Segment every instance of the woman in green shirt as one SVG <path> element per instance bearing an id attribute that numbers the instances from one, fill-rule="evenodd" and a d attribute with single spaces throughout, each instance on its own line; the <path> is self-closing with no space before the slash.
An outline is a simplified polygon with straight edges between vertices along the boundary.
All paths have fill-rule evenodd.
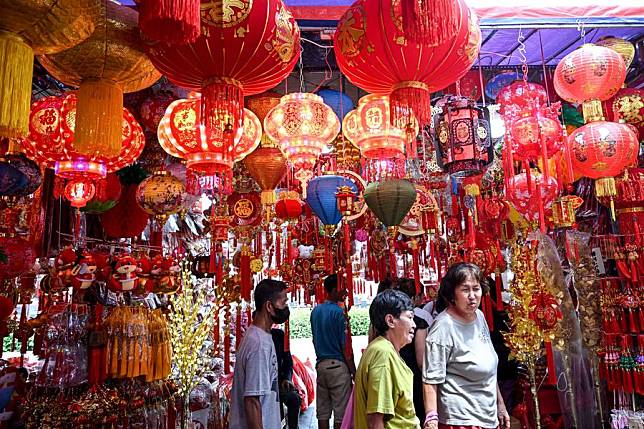
<path id="1" fill-rule="evenodd" d="M 375 330 L 377 337 L 369 345 L 362 356 L 356 375 L 354 397 L 354 429 L 420 429 L 420 424 L 415 412 L 413 400 L 413 373 L 401 358 L 399 352 L 402 347 L 412 342 L 414 335 L 413 304 L 407 295 L 397 290 L 386 290 L 375 297 L 369 310 L 371 323 Z"/>

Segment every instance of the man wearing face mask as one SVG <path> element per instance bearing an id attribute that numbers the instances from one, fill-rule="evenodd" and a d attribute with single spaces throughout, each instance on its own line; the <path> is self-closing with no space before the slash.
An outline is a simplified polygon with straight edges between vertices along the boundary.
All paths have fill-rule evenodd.
<path id="1" fill-rule="evenodd" d="M 236 358 L 231 395 L 231 412 L 230 429 L 280 429 L 281 425 L 277 358 L 271 333 L 271 325 L 285 323 L 290 315 L 285 283 L 276 280 L 264 279 L 256 286 L 254 294 L 256 312 L 252 324 L 248 327 L 241 344 L 236 354 Z"/>

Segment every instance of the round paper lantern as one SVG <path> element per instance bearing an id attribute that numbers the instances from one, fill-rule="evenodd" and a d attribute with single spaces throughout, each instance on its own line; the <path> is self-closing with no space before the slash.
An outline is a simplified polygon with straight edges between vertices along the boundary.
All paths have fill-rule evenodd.
<path id="1" fill-rule="evenodd" d="M 406 40 L 403 27 L 401 2 L 390 0 L 358 0 L 349 7 L 339 21 L 334 38 L 334 50 L 339 67 L 352 83 L 370 93 L 390 96 L 393 124 L 411 124 L 415 118 L 423 126 L 431 121 L 430 93 L 444 88 L 459 79 L 470 69 L 477 57 L 481 40 L 481 36 L 477 18 L 462 0 L 456 0 L 455 9 L 457 28 L 453 35 L 436 45 L 431 46 Z"/>
<path id="2" fill-rule="evenodd" d="M 595 45 L 604 47 L 609 48 L 617 52 L 621 56 L 624 61 L 626 68 L 630 67 L 634 59 L 635 55 L 635 47 L 632 43 L 627 40 L 621 38 L 611 37 L 607 37 L 599 40 L 595 43 Z"/>
<path id="3" fill-rule="evenodd" d="M 624 122 L 633 126 L 638 129 L 638 136 L 640 140 L 644 139 L 644 90 L 635 88 L 621 88 L 614 97 L 603 103 L 606 112 L 606 116 L 609 121 L 618 122 Z"/>
<path id="4" fill-rule="evenodd" d="M 366 188 L 364 192 L 364 199 L 366 204 L 383 224 L 388 227 L 398 226 L 410 210 L 417 198 L 416 187 L 410 182 L 403 179 L 392 179 L 383 181 L 370 183 Z"/>
<path id="5" fill-rule="evenodd" d="M 82 155 L 76 149 L 76 105 L 77 97 L 73 94 L 68 94 L 60 97 L 44 97 L 34 103 L 31 110 L 29 126 L 30 133 L 27 138 L 21 140 L 22 147 L 28 157 L 42 166 L 55 169 L 57 175 L 67 179 L 79 178 L 84 179 L 100 179 L 105 177 L 108 172 L 113 172 L 133 163 L 142 152 L 145 142 L 143 132 L 140 126 L 129 111 L 125 108 L 121 108 L 121 141 L 120 152 L 115 156 L 111 156 L 95 154 L 91 156 Z"/>
<path id="6" fill-rule="evenodd" d="M 458 95 L 457 83 L 460 90 L 460 95 L 470 98 L 473 100 L 477 101 L 481 98 L 483 91 L 481 85 L 481 81 L 485 86 L 485 79 L 478 70 L 470 70 L 461 78 L 451 85 L 444 89 L 444 92 L 451 94 Z"/>
<path id="7" fill-rule="evenodd" d="M 595 179 L 613 177 L 622 173 L 627 167 L 636 163 L 639 149 L 639 144 L 636 135 L 628 125 L 602 121 L 596 121 L 587 124 L 577 129 L 568 137 L 572 152 L 571 160 L 574 171 L 583 176 Z"/>
<path id="8" fill-rule="evenodd" d="M 523 160 L 535 160 L 539 158 L 545 161 L 558 152 L 562 148 L 564 137 L 562 124 L 556 119 L 553 119 L 539 113 L 535 116 L 528 116 L 515 120 L 512 124 L 510 129 L 511 139 L 513 146 L 513 155 L 516 159 Z"/>
<path id="9" fill-rule="evenodd" d="M 38 165 L 23 154 L 17 153 L 10 153 L 0 157 L 0 196 L 13 197 L 20 197 L 29 195 L 35 192 L 40 186 L 42 178 Z"/>
<path id="10" fill-rule="evenodd" d="M 506 189 L 506 195 L 509 201 L 522 216 L 531 221 L 535 221 L 539 219 L 540 213 L 540 207 L 544 210 L 551 206 L 558 194 L 558 184 L 555 178 L 549 176 L 547 179 L 535 170 L 531 170 L 529 179 L 525 172 L 514 176 L 509 179 L 509 191 Z"/>
<path id="11" fill-rule="evenodd" d="M 202 103 L 196 94 L 193 98 L 176 100 L 169 105 L 159 125 L 158 132 L 159 143 L 169 154 L 186 160 L 188 169 L 204 174 L 231 172 L 233 163 L 242 159 L 259 145 L 262 130 L 261 124 L 255 115 L 250 110 L 244 109 L 243 127 L 237 128 L 235 136 L 230 132 L 221 132 L 217 129 L 212 129 L 208 131 L 201 121 Z"/>
<path id="12" fill-rule="evenodd" d="M 89 38 L 72 48 L 56 54 L 50 54 L 39 57 L 39 61 L 51 75 L 68 86 L 79 87 L 78 96 L 78 107 L 74 147 L 78 152 L 87 156 L 118 156 L 121 149 L 122 127 L 123 93 L 139 91 L 151 85 L 159 79 L 160 75 L 145 55 L 137 23 L 138 15 L 134 9 L 109 1 L 100 1 L 101 13 L 95 30 Z"/>
<path id="13" fill-rule="evenodd" d="M 275 201 L 274 190 L 285 176 L 287 168 L 286 160 L 280 149 L 273 147 L 265 147 L 263 146 L 258 148 L 250 154 L 244 158 L 243 162 L 252 178 L 256 181 L 262 190 L 262 204 L 271 204 Z"/>
<path id="14" fill-rule="evenodd" d="M 323 88 L 316 92 L 316 94 L 323 98 L 324 103 L 330 106 L 340 121 L 342 123 L 347 113 L 354 109 L 354 104 L 352 99 L 346 94 L 342 92 L 327 88 Z"/>
<path id="15" fill-rule="evenodd" d="M 241 0 L 225 4 L 224 9 L 221 2 L 201 2 L 201 35 L 193 42 L 177 46 L 160 43 L 150 44 L 148 52 L 154 64 L 171 81 L 179 86 L 202 92 L 204 123 L 209 132 L 217 129 L 219 133 L 231 128 L 234 134 L 243 124 L 243 97 L 263 92 L 274 87 L 288 76 L 298 59 L 300 51 L 299 30 L 295 21 L 281 0 L 252 1 Z"/>
<path id="16" fill-rule="evenodd" d="M 409 133 L 405 126 L 397 127 L 391 125 L 389 96 L 368 95 L 361 98 L 356 109 L 348 113 L 343 122 L 343 133 L 345 137 L 358 147 L 364 157 L 372 159 L 383 159 L 404 157 L 406 148 L 411 141 L 415 139 L 418 132 L 418 124 L 414 123 L 415 127 Z"/>
<path id="17" fill-rule="evenodd" d="M 345 177 L 337 175 L 325 175 L 313 178 L 308 184 L 307 189 L 307 195 L 305 200 L 313 212 L 321 221 L 324 225 L 329 226 L 337 225 L 343 217 L 337 206 L 336 195 L 340 187 L 346 186 L 352 189 L 357 195 L 358 189 L 355 183 L 351 180 Z"/>
<path id="18" fill-rule="evenodd" d="M 128 185 L 123 187 L 122 193 L 115 207 L 101 214 L 101 223 L 105 232 L 108 237 L 119 238 L 128 238 L 140 236 L 148 223 L 149 215 L 140 208 L 136 200 L 137 185 Z"/>
<path id="19" fill-rule="evenodd" d="M 302 187 L 306 190 L 306 184 L 312 175 L 310 171 L 323 149 L 334 140 L 340 129 L 339 120 L 331 108 L 325 104 L 320 96 L 309 93 L 291 93 L 282 97 L 279 104 L 269 112 L 264 121 L 264 131 L 272 139 L 277 142 L 288 160 L 297 172 L 295 177 L 302 183 Z"/>
<path id="20" fill-rule="evenodd" d="M 34 54 L 54 53 L 68 49 L 90 36 L 94 30 L 99 17 L 98 1 L 94 0 L 68 0 L 56 1 L 28 0 L 26 1 L 3 1 L 1 6 L 0 23 L 0 94 L 0 136 L 17 137 L 26 135 L 28 131 L 29 109 L 31 98 Z"/>
<path id="21" fill-rule="evenodd" d="M 542 107 L 547 106 L 548 98 L 545 88 L 539 84 L 518 80 L 502 88 L 498 93 L 495 101 L 500 105 L 499 113 L 507 119 L 515 119 L 527 114 L 531 114 Z"/>
<path id="22" fill-rule="evenodd" d="M 182 207 L 185 190 L 184 184 L 177 178 L 172 175 L 167 171 L 157 171 L 151 176 L 147 178 L 138 185 L 136 196 L 137 204 L 147 213 L 159 219 L 165 219 L 170 215 L 177 213 Z"/>
<path id="23" fill-rule="evenodd" d="M 603 118 L 600 101 L 607 100 L 617 93 L 624 82 L 626 75 L 626 67 L 623 59 L 618 53 L 607 47 L 586 44 L 567 55 L 560 61 L 555 70 L 554 85 L 557 92 L 562 99 L 570 102 L 583 103 L 584 118 L 586 122 Z"/>

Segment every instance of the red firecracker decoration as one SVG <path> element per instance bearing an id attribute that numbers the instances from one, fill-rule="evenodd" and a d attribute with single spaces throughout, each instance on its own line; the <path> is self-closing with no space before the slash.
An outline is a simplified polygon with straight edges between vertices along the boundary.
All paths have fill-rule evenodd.
<path id="1" fill-rule="evenodd" d="M 446 87 L 460 78 L 470 69 L 477 57 L 481 40 L 477 17 L 467 6 L 463 0 L 454 1 L 457 30 L 439 43 L 433 46 L 411 42 L 405 38 L 403 8 L 400 2 L 389 0 L 358 0 L 349 7 L 340 20 L 334 38 L 334 48 L 339 67 L 352 83 L 370 93 L 390 96 L 392 116 L 392 124 L 405 127 L 417 120 L 423 126 L 431 121 L 430 93 Z M 438 15 L 432 19 L 442 19 Z"/>

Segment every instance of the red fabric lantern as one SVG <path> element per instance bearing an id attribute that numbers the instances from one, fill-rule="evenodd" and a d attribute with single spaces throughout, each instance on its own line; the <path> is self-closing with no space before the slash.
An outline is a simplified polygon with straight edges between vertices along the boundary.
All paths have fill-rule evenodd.
<path id="1" fill-rule="evenodd" d="M 521 80 L 512 83 L 500 90 L 495 100 L 500 106 L 499 113 L 507 119 L 514 119 L 532 113 L 542 107 L 547 106 L 548 97 L 545 88 L 541 85 Z"/>
<path id="2" fill-rule="evenodd" d="M 70 200 L 72 207 L 81 208 L 85 206 L 94 196 L 96 192 L 96 188 L 94 184 L 89 181 L 74 179 L 65 185 L 64 195 L 69 202 Z"/>
<path id="3" fill-rule="evenodd" d="M 627 125 L 610 122 L 598 121 L 589 123 L 577 129 L 568 137 L 572 150 L 572 165 L 575 172 L 585 177 L 596 179 L 612 177 L 619 175 L 629 166 L 634 164 L 637 160 L 639 145 L 635 132 Z"/>
<path id="4" fill-rule="evenodd" d="M 564 136 L 562 127 L 559 121 L 539 113 L 534 116 L 529 116 L 517 119 L 512 124 L 510 130 L 513 146 L 514 158 L 521 160 L 535 160 L 542 157 L 545 163 L 548 158 L 559 152 L 563 145 Z"/>
<path id="5" fill-rule="evenodd" d="M 176 98 L 172 96 L 172 94 L 165 92 L 161 92 L 161 93 L 153 95 L 146 99 L 141 105 L 139 112 L 143 127 L 148 131 L 157 131 L 159 124 L 165 113 L 168 107 Z"/>
<path id="6" fill-rule="evenodd" d="M 478 101 L 481 97 L 483 92 L 481 82 L 482 81 L 484 87 L 485 83 L 485 79 L 478 70 L 470 70 L 461 78 L 451 85 L 446 88 L 443 92 L 458 95 L 460 90 L 460 95 L 467 97 L 473 100 Z"/>
<path id="7" fill-rule="evenodd" d="M 193 42 L 175 47 L 164 43 L 150 44 L 148 52 L 153 64 L 175 84 L 202 93 L 204 126 L 210 131 L 217 129 L 220 133 L 230 128 L 234 134 L 242 125 L 244 95 L 257 94 L 274 87 L 288 75 L 298 60 L 300 51 L 299 32 L 296 22 L 280 0 L 253 1 L 249 0 L 238 0 L 227 4 L 223 11 L 221 2 L 201 2 L 201 35 Z"/>
<path id="8" fill-rule="evenodd" d="M 57 175 L 66 178 L 72 178 L 79 177 L 85 179 L 91 178 L 95 179 L 104 178 L 108 172 L 114 172 L 134 162 L 142 152 L 145 142 L 141 127 L 128 110 L 124 108 L 123 113 L 122 144 L 119 155 L 115 157 L 109 157 L 99 153 L 89 156 L 78 153 L 74 148 L 74 136 L 77 98 L 75 94 L 67 94 L 60 97 L 45 97 L 33 103 L 30 116 L 29 131 L 29 136 L 21 141 L 22 146 L 27 156 L 46 168 L 55 168 Z"/>
<path id="9" fill-rule="evenodd" d="M 606 117 L 609 121 L 618 122 L 624 122 L 634 126 L 638 131 L 638 135 L 639 139 L 644 139 L 644 90 L 635 88 L 621 88 L 614 97 L 603 103 L 606 113 Z"/>
<path id="10" fill-rule="evenodd" d="M 148 224 L 149 215 L 138 206 L 136 199 L 137 185 L 128 185 L 123 187 L 121 196 L 116 206 L 101 215 L 101 221 L 105 232 L 108 237 L 121 238 L 125 238 L 136 237 L 140 235 Z"/>
<path id="11" fill-rule="evenodd" d="M 281 198 L 280 198 L 275 205 L 275 213 L 278 219 L 288 221 L 299 218 L 302 213 L 302 201 L 295 196 L 291 195 Z"/>
<path id="12" fill-rule="evenodd" d="M 558 183 L 552 176 L 547 179 L 539 173 L 533 170 L 528 176 L 525 172 L 510 178 L 510 187 L 511 191 L 507 191 L 506 196 L 511 204 L 515 207 L 517 211 L 527 219 L 531 221 L 536 221 L 544 214 L 544 210 L 550 206 L 558 195 Z"/>
<path id="13" fill-rule="evenodd" d="M 169 105 L 159 125 L 158 132 L 159 143 L 169 155 L 186 159 L 188 168 L 203 174 L 226 173 L 231 173 L 233 163 L 242 159 L 256 148 L 259 144 L 262 131 L 261 124 L 253 112 L 246 109 L 243 119 L 243 127 L 237 128 L 234 136 L 229 130 L 223 132 L 217 128 L 208 130 L 202 124 L 202 101 L 198 98 L 194 98 L 176 100 Z"/>
<path id="14" fill-rule="evenodd" d="M 143 33 L 151 39 L 166 42 L 172 44 L 182 44 L 192 42 L 200 35 L 200 0 L 138 0 L 139 8 L 139 25 Z"/>
<path id="15" fill-rule="evenodd" d="M 358 0 L 349 7 L 340 20 L 334 38 L 334 48 L 339 67 L 352 83 L 368 92 L 380 95 L 391 95 L 392 124 L 411 124 L 414 117 L 423 125 L 431 121 L 430 93 L 444 88 L 459 79 L 470 69 L 477 57 L 481 40 L 481 36 L 477 18 L 462 0 L 456 0 L 456 14 L 458 21 L 458 29 L 453 35 L 435 46 L 414 43 L 405 39 L 400 2 L 389 0 Z"/>
<path id="16" fill-rule="evenodd" d="M 565 56 L 556 67 L 554 79 L 555 88 L 560 97 L 569 102 L 584 103 L 584 117 L 586 121 L 598 120 L 603 116 L 600 102 L 608 99 L 615 95 L 624 82 L 626 75 L 626 66 L 622 57 L 615 51 L 606 47 L 586 44 Z"/>

